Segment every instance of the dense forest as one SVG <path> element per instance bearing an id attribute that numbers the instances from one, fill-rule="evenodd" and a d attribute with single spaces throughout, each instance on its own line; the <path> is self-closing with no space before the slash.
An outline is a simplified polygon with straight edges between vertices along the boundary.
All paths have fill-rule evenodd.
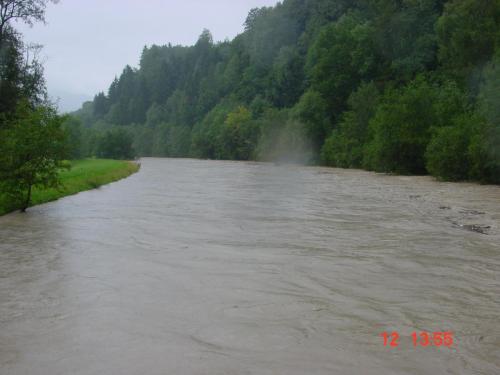
<path id="1" fill-rule="evenodd" d="M 209 31 L 205 29 L 194 46 L 154 45 L 143 49 L 138 69 L 127 66 L 111 84 L 107 93 L 100 93 L 75 114 L 74 125 L 82 141 L 79 152 L 85 155 L 104 155 L 110 142 L 126 141 L 123 151 L 116 145 L 117 157 L 131 152 L 130 141 L 138 155 L 221 159 L 293 161 L 404 174 L 430 174 L 447 180 L 472 180 L 500 183 L 500 0 L 285 0 L 275 6 L 251 9 L 244 25 L 244 31 L 233 40 L 215 43 Z"/>

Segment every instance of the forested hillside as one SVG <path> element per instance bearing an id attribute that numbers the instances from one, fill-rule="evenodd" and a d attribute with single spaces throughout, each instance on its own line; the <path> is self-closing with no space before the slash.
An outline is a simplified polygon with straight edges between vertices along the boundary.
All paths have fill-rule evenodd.
<path id="1" fill-rule="evenodd" d="M 218 159 L 294 161 L 406 174 L 430 174 L 445 179 L 500 183 L 500 0 L 285 0 L 275 6 L 251 10 L 241 33 L 233 41 L 214 42 L 209 31 L 205 29 L 194 46 L 154 45 L 143 49 L 138 69 L 127 66 L 111 84 L 107 93 L 100 93 L 73 116 L 72 125 L 74 142 L 81 145 L 76 152 L 83 155 L 114 156 L 130 156 L 130 142 L 139 156 L 197 157 Z"/>

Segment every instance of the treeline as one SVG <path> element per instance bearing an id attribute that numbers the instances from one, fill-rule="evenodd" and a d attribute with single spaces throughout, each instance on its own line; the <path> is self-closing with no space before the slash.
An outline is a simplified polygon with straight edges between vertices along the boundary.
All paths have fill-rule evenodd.
<path id="1" fill-rule="evenodd" d="M 500 184 L 500 0 L 285 0 L 275 6 L 251 10 L 244 25 L 244 31 L 233 40 L 215 43 L 209 31 L 205 30 L 195 45 L 188 47 L 170 45 L 145 47 L 137 69 L 127 66 L 112 83 L 107 93 L 100 93 L 76 113 L 73 126 L 79 154 L 94 155 L 114 149 L 119 156 L 134 149 L 140 156 L 160 156 L 247 160 L 286 160 L 405 174 L 430 174 L 446 180 L 473 180 Z"/>

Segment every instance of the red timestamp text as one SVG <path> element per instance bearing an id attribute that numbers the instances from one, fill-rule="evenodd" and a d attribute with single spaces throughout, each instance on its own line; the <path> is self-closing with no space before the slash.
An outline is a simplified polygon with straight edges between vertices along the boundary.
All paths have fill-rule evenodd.
<path id="1" fill-rule="evenodd" d="M 452 332 L 413 332 L 411 336 L 414 347 L 448 347 L 452 347 L 454 343 L 454 337 Z M 383 338 L 383 345 L 387 347 L 395 348 L 399 347 L 401 335 L 397 332 L 384 332 L 379 335 Z"/>

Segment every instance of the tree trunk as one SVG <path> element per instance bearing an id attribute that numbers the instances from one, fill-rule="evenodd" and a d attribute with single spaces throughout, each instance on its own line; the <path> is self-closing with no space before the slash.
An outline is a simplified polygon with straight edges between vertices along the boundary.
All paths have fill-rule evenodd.
<path id="1" fill-rule="evenodd" d="M 27 196 L 23 206 L 21 210 L 22 212 L 26 212 L 26 211 L 30 204 L 31 198 L 32 189 L 32 185 L 30 184 L 28 188 Z"/>

